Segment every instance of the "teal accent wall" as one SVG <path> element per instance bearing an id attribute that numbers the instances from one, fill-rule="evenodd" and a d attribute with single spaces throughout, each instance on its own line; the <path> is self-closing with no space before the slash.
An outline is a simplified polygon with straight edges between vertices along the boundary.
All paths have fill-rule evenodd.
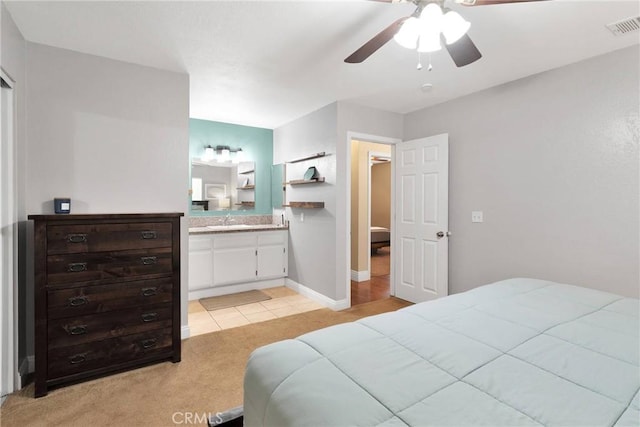
<path id="1" fill-rule="evenodd" d="M 224 145 L 236 148 L 241 147 L 246 161 L 254 161 L 256 186 L 255 190 L 255 209 L 228 211 L 231 215 L 256 215 L 272 213 L 271 190 L 271 167 L 273 163 L 273 130 L 212 121 L 197 119 L 189 119 L 189 163 L 192 158 L 201 158 L 204 153 L 204 146 L 209 145 L 214 147 L 218 145 Z M 226 215 L 227 211 L 191 211 L 192 216 L 217 216 Z M 190 174 L 187 188 L 190 188 L 191 178 Z"/>

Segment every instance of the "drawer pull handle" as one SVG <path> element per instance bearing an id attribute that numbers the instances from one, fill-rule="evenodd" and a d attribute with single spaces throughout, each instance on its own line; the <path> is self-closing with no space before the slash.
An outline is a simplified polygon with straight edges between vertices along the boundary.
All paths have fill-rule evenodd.
<path id="1" fill-rule="evenodd" d="M 73 307 L 76 307 L 81 306 L 88 303 L 89 299 L 85 296 L 75 296 L 77 297 L 72 297 L 68 299 L 69 305 Z"/>
<path id="2" fill-rule="evenodd" d="M 143 265 L 153 265 L 157 263 L 157 257 L 155 256 L 145 256 L 140 258 Z"/>
<path id="3" fill-rule="evenodd" d="M 142 239 L 157 239 L 157 232 L 152 230 L 147 230 L 149 231 L 142 231 L 141 233 Z"/>
<path id="4" fill-rule="evenodd" d="M 69 329 L 68 332 L 71 335 L 82 335 L 87 333 L 87 325 L 76 325 L 78 326 L 74 326 Z"/>
<path id="5" fill-rule="evenodd" d="M 152 312 L 148 313 L 143 313 L 141 317 L 143 322 L 150 322 L 156 320 L 156 319 L 158 316 L 159 315 L 155 312 Z"/>
<path id="6" fill-rule="evenodd" d="M 77 354 L 75 355 L 70 357 L 69 360 L 70 364 L 77 364 L 86 361 L 86 355 L 84 354 Z"/>
<path id="7" fill-rule="evenodd" d="M 79 272 L 86 271 L 87 269 L 87 263 L 85 262 L 82 262 L 78 263 L 69 263 L 68 266 L 68 271 L 71 272 Z"/>
<path id="8" fill-rule="evenodd" d="M 87 242 L 87 234 L 70 234 L 68 235 L 67 236 L 67 241 L 70 243 L 80 243 Z"/>
<path id="9" fill-rule="evenodd" d="M 141 343 L 143 349 L 148 349 L 156 346 L 157 344 L 157 339 L 153 338 L 151 339 L 143 340 Z"/>
<path id="10" fill-rule="evenodd" d="M 157 288 L 155 287 L 150 287 L 148 288 L 142 288 L 141 292 L 142 296 L 147 297 L 153 296 L 157 294 Z"/>

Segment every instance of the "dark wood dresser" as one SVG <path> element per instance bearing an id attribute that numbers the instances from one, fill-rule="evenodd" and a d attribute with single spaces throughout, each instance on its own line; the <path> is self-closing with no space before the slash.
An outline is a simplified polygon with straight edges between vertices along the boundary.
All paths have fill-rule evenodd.
<path id="1" fill-rule="evenodd" d="M 29 215 L 29 219 L 34 221 L 35 325 L 35 398 L 46 395 L 50 387 L 71 383 L 164 360 L 179 362 L 181 357 L 180 314 L 180 218 L 183 213 L 161 213 L 157 214 L 111 214 Z"/>

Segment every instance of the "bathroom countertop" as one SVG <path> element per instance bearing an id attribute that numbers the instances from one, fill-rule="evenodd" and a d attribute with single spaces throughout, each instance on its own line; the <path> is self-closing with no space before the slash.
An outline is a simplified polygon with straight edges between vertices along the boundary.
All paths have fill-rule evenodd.
<path id="1" fill-rule="evenodd" d="M 218 225 L 212 226 L 190 227 L 189 232 L 190 235 L 199 234 L 215 234 L 226 233 L 249 232 L 260 231 L 283 230 L 288 230 L 288 227 L 276 224 L 261 224 L 257 225 L 239 224 L 233 225 Z"/>

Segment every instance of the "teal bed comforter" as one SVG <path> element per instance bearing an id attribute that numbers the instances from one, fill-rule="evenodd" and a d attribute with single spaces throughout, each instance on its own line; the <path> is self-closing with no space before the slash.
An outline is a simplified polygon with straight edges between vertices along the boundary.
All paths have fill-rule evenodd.
<path id="1" fill-rule="evenodd" d="M 250 426 L 467 426 L 639 426 L 640 422 L 639 300 L 591 289 L 539 280 L 521 278 L 502 281 L 459 294 L 324 329 L 257 349 L 248 361 L 244 387 L 244 424 Z"/>

